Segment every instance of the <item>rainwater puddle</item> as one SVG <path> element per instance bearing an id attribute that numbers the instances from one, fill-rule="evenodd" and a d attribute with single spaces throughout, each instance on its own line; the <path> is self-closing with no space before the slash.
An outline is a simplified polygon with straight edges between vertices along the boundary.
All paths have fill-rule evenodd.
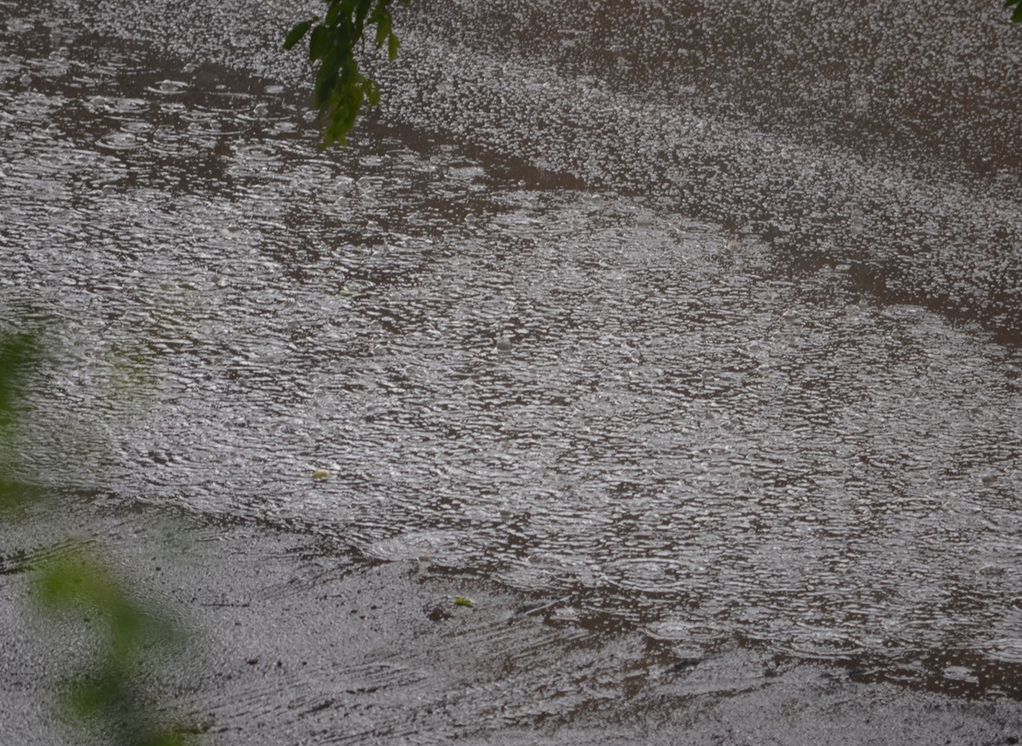
<path id="1" fill-rule="evenodd" d="M 369 557 L 474 571 L 564 602 L 549 607 L 551 623 L 584 625 L 607 619 L 645 629 L 650 640 L 699 652 L 738 640 L 796 657 L 873 661 L 879 676 L 982 690 L 993 683 L 1017 697 L 1022 629 L 1022 519 L 1022 405 L 1019 351 L 913 306 L 882 305 L 862 292 L 845 264 L 793 279 L 777 268 L 762 241 L 609 193 L 555 188 L 507 163 L 488 163 L 406 133 L 369 129 L 348 151 L 324 153 L 276 84 L 185 65 L 96 39 L 73 39 L 66 74 L 42 79 L 33 74 L 51 50 L 38 18 L 11 19 L 0 37 L 0 286 L 5 330 L 22 310 L 48 325 L 50 366 L 37 383 L 24 443 L 34 469 L 52 485 L 96 489 L 209 514 L 295 525 L 340 538 Z"/>

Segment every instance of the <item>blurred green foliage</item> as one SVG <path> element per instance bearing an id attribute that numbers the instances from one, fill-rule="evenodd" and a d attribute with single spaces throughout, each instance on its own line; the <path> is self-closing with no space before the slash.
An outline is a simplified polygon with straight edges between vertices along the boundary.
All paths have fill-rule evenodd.
<path id="1" fill-rule="evenodd" d="M 26 333 L 10 334 L 0 339 L 0 428 L 7 429 L 13 424 L 13 408 L 23 382 L 24 375 L 36 357 L 36 341 L 33 335 Z"/>
<path id="2" fill-rule="evenodd" d="M 165 651 L 180 644 L 183 638 L 176 626 L 158 609 L 145 606 L 125 590 L 125 586 L 93 553 L 80 549 L 47 562 L 37 578 L 35 596 L 41 608 L 51 616 L 58 617 L 65 612 L 83 612 L 102 623 L 102 639 L 96 660 L 84 668 L 70 684 L 67 700 L 71 713 L 83 721 L 95 725 L 118 746 L 185 746 L 190 738 L 183 729 L 163 724 L 151 711 L 139 690 L 138 681 L 143 676 L 142 663 L 152 651 Z"/>
<path id="3" fill-rule="evenodd" d="M 187 730 L 165 724 L 147 703 L 142 686 L 143 663 L 177 646 L 185 637 L 160 609 L 139 602 L 92 551 L 81 547 L 46 560 L 39 566 L 34 588 L 37 605 L 50 619 L 88 617 L 103 623 L 95 661 L 81 669 L 67 689 L 69 711 L 82 723 L 95 726 L 105 739 L 119 746 L 183 746 L 192 740 Z M 26 379 L 40 361 L 40 338 L 33 333 L 0 334 L 0 518 L 10 519 L 16 516 L 16 508 L 41 501 L 45 491 L 20 481 L 21 466 L 16 435 L 18 421 L 26 415 L 22 402 Z M 55 635 L 51 641 L 52 649 L 59 650 L 63 645 Z"/>
<path id="4" fill-rule="evenodd" d="M 326 14 L 301 21 L 292 28 L 285 38 L 284 49 L 290 50 L 307 36 L 309 57 L 315 68 L 313 105 L 318 110 L 324 146 L 335 144 L 344 145 L 363 107 L 378 105 L 380 98 L 379 85 L 361 71 L 357 55 L 364 51 L 367 37 L 371 32 L 375 49 L 387 48 L 388 59 L 393 61 L 399 52 L 400 40 L 394 32 L 391 10 L 394 0 L 326 0 Z M 408 6 L 411 0 L 398 0 L 402 6 Z"/>
<path id="5" fill-rule="evenodd" d="M 1022 23 L 1022 0 L 1006 0 L 1004 7 L 1009 9 L 1014 7 L 1014 9 L 1011 20 L 1016 23 Z"/>
<path id="6" fill-rule="evenodd" d="M 26 375 L 36 362 L 38 353 L 36 337 L 28 333 L 3 335 L 0 339 L 0 517 L 40 497 L 41 492 L 30 485 L 25 484 L 17 479 L 17 448 L 14 442 L 18 400 Z"/>

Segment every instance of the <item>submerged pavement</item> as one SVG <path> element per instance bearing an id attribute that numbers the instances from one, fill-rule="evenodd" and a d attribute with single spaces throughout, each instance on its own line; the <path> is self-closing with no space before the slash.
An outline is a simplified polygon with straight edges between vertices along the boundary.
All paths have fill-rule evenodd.
<path id="1" fill-rule="evenodd" d="M 549 623 L 541 600 L 476 577 L 434 571 L 416 562 L 365 563 L 320 536 L 249 525 L 220 525 L 150 509 L 140 512 L 116 499 L 82 501 L 68 497 L 56 515 L 38 515 L 26 523 L 0 525 L 5 555 L 0 561 L 0 628 L 15 632 L 6 637 L 0 681 L 5 703 L 0 712 L 0 743 L 23 746 L 108 744 L 101 732 L 91 738 L 56 715 L 60 682 L 90 659 L 91 644 L 102 625 L 73 617 L 61 623 L 36 618 L 25 604 L 34 568 L 69 549 L 67 541 L 54 544 L 55 535 L 84 542 L 131 582 L 147 602 L 164 605 L 192 635 L 185 649 L 150 662 L 144 682 L 160 713 L 209 744 L 389 744 L 393 743 L 552 744 L 844 745 L 1013 744 L 1022 734 L 1022 712 L 1015 701 L 993 698 L 972 700 L 870 681 L 867 672 L 771 655 L 761 649 L 732 645 L 706 658 L 679 658 L 678 652 L 643 635 Z M 454 605 L 458 595 L 471 597 L 473 609 Z"/>
<path id="2" fill-rule="evenodd" d="M 695 5 L 501 4 L 480 15 L 463 4 L 434 4 L 407 17 L 401 63 L 381 71 L 388 103 L 348 152 L 320 153 L 291 91 L 307 73 L 274 47 L 295 8 L 243 3 L 57 3 L 60 13 L 12 2 L 0 53 L 0 205 L 5 329 L 20 309 L 48 327 L 48 371 L 36 382 L 24 441 L 29 470 L 50 486 L 181 508 L 212 521 L 203 531 L 245 543 L 216 520 L 265 522 L 238 577 L 256 587 L 284 527 L 316 537 L 353 576 L 336 594 L 349 601 L 397 584 L 369 626 L 393 618 L 397 637 L 342 624 L 335 644 L 354 646 L 339 670 L 375 664 L 386 647 L 416 674 L 380 684 L 396 715 L 369 710 L 367 738 L 426 737 L 458 712 L 451 738 L 476 720 L 483 740 L 512 725 L 562 743 L 593 739 L 588 718 L 609 701 L 616 737 L 673 738 L 682 730 L 711 742 L 791 740 L 792 721 L 774 718 L 753 727 L 757 712 L 791 710 L 808 743 L 833 716 L 850 742 L 995 742 L 1016 732 L 1022 640 L 1018 495 L 1022 441 L 1018 323 L 1017 163 L 1005 128 L 1018 113 L 993 62 L 1018 58 L 1017 33 L 997 12 L 954 7 L 934 22 L 875 3 L 823 12 L 793 3 L 702 10 Z M 437 600 L 445 574 L 489 588 L 499 609 L 533 608 L 503 649 L 531 661 L 524 680 L 507 667 L 482 674 L 495 648 L 485 623 L 438 664 L 429 660 L 451 610 Z M 269 602 L 242 623 L 256 646 L 315 646 L 306 630 L 323 628 L 322 590 L 312 583 L 290 616 Z M 359 686 L 294 722 L 294 740 L 357 737 Z M 261 706 L 232 710 L 227 697 L 217 721 L 240 734 Z M 457 703 L 401 709 L 419 682 Z M 296 687 L 332 689 L 335 675 L 322 670 Z M 239 678 L 239 698 L 262 686 L 252 671 Z M 472 661 L 465 679 L 446 678 L 456 659 Z M 208 584 L 229 592 L 229 563 Z M 515 717 L 490 719 L 493 699 Z M 285 702 L 285 686 L 261 702 Z M 867 732 L 860 710 L 879 718 Z"/>

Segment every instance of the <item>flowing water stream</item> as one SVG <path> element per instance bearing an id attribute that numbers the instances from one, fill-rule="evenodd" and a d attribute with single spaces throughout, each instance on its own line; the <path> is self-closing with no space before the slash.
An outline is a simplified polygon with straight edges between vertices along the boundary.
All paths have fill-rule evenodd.
<path id="1" fill-rule="evenodd" d="M 609 187 L 443 142 L 410 128 L 369 126 L 348 151 L 324 152 L 283 85 L 74 30 L 14 2 L 0 4 L 0 301 L 5 331 L 29 318 L 44 324 L 49 363 L 33 394 L 25 444 L 31 468 L 46 482 L 234 519 L 254 519 L 329 535 L 369 557 L 479 573 L 548 598 L 551 624 L 627 624 L 698 656 L 738 640 L 785 655 L 851 661 L 871 674 L 946 689 L 1018 696 L 1022 650 L 1022 353 L 979 326 L 868 293 L 847 256 L 802 272 L 757 230 L 725 227 Z"/>

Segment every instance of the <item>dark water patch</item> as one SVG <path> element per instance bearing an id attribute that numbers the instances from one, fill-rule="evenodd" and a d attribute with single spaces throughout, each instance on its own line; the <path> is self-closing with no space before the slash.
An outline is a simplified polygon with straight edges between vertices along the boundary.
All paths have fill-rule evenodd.
<path id="1" fill-rule="evenodd" d="M 992 6 L 983 10 L 969 3 L 946 3 L 937 11 L 911 11 L 876 2 L 851 4 L 778 1 L 757 4 L 723 3 L 709 7 L 697 2 L 623 3 L 611 10 L 599 2 L 572 2 L 568 6 L 510 1 L 484 8 L 446 1 L 409 18 L 433 36 L 501 58 L 538 60 L 565 78 L 577 78 L 649 98 L 682 100 L 705 114 L 725 117 L 749 127 L 839 144 L 866 156 L 878 153 L 921 166 L 936 155 L 981 176 L 1018 171 L 1010 123 L 1018 114 L 1018 104 L 998 66 L 1019 57 L 1018 38 L 1005 15 Z"/>

